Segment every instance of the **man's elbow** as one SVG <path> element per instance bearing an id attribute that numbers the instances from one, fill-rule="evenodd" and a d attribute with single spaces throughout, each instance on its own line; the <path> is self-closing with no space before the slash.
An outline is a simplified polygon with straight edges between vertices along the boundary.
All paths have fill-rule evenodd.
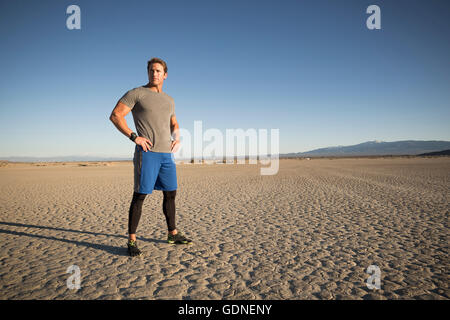
<path id="1" fill-rule="evenodd" d="M 114 123 L 117 119 L 118 118 L 116 114 L 113 112 L 112 112 L 109 118 L 110 121 Z"/>

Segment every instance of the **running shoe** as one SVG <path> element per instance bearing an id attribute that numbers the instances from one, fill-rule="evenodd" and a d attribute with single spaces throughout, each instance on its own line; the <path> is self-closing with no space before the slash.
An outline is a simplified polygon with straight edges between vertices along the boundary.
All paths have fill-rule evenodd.
<path id="1" fill-rule="evenodd" d="M 175 235 L 173 235 L 169 234 L 168 236 L 168 240 L 167 240 L 169 244 L 188 244 L 192 243 L 192 240 L 188 239 L 182 234 L 179 232 Z"/>
<path id="2" fill-rule="evenodd" d="M 136 241 L 132 240 L 129 240 L 127 244 L 128 248 L 128 252 L 130 256 L 134 257 L 135 256 L 141 256 L 142 254 L 142 253 L 137 246 L 137 245 Z"/>

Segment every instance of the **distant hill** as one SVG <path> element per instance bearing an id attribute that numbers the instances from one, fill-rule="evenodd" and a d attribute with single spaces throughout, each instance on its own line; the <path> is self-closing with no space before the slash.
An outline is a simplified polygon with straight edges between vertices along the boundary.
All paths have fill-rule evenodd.
<path id="1" fill-rule="evenodd" d="M 449 149 L 447 150 L 446 150 L 434 152 L 419 154 L 419 156 L 433 156 L 446 155 L 450 155 L 450 149 Z"/>
<path id="2" fill-rule="evenodd" d="M 97 156 L 99 157 L 93 156 L 72 156 L 38 157 L 17 157 L 11 156 L 13 157 L 4 157 L 0 158 L 0 160 L 4 160 L 12 162 L 66 162 L 77 161 L 75 162 L 82 161 L 122 161 L 127 160 L 131 161 L 133 157 L 126 158 L 128 157 L 105 157 Z"/>
<path id="3" fill-rule="evenodd" d="M 280 155 L 280 157 L 327 157 L 334 156 L 332 157 L 347 156 L 370 156 L 393 155 L 416 155 L 450 149 L 450 141 L 421 141 L 411 140 L 391 142 L 376 141 L 370 141 L 355 145 L 347 146 L 342 146 L 322 148 L 300 153 L 291 153 Z"/>

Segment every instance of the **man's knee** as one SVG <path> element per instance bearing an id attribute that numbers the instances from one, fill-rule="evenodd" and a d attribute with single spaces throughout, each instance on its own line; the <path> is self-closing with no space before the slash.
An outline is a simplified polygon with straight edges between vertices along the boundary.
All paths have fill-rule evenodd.
<path id="1" fill-rule="evenodd" d="M 174 191 L 163 191 L 164 198 L 167 199 L 174 199 L 176 196 L 176 190 L 172 190 Z"/>
<path id="2" fill-rule="evenodd" d="M 144 201 L 145 199 L 147 194 L 143 194 L 134 192 L 133 194 L 132 203 L 134 203 L 139 202 L 139 203 Z"/>

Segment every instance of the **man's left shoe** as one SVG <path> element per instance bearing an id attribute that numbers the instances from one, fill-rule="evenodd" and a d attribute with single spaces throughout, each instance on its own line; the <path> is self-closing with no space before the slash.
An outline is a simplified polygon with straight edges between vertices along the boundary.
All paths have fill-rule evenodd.
<path id="1" fill-rule="evenodd" d="M 167 240 L 169 244 L 191 244 L 192 242 L 193 241 L 189 239 L 179 232 L 175 235 L 173 235 L 169 234 L 168 236 L 168 240 Z"/>

